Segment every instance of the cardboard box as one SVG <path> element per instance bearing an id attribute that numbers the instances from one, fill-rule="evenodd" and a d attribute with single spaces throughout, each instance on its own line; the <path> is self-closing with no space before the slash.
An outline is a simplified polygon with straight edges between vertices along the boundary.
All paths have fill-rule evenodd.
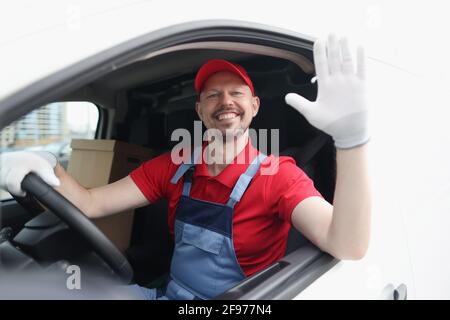
<path id="1" fill-rule="evenodd" d="M 116 140 L 99 140 L 73 139 L 71 144 L 72 152 L 68 165 L 67 172 L 79 182 L 83 186 L 88 189 L 103 186 L 121 179 L 126 176 L 134 169 L 147 160 L 155 156 L 155 152 L 150 149 Z M 92 220 L 103 233 L 123 252 L 129 247 L 131 236 L 134 214 L 134 210 L 128 211 L 106 217 Z"/>

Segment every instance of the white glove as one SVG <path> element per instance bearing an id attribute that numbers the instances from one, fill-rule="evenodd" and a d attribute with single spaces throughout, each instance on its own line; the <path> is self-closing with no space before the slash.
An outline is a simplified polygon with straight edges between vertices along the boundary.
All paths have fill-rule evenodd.
<path id="1" fill-rule="evenodd" d="M 368 107 L 365 90 L 365 59 L 363 47 L 359 46 L 357 52 L 357 65 L 355 74 L 354 65 L 347 39 L 342 37 L 339 42 L 335 35 L 330 35 L 327 44 L 322 40 L 317 40 L 314 44 L 314 58 L 316 73 L 316 78 L 318 82 L 318 93 L 316 101 L 312 102 L 294 93 L 287 94 L 285 98 L 286 103 L 290 105 L 302 114 L 314 126 L 328 134 L 333 138 L 337 148 L 347 149 L 364 144 L 370 139 L 368 124 Z"/>
<path id="2" fill-rule="evenodd" d="M 52 186 L 59 186 L 60 182 L 54 173 L 54 169 L 57 163 L 56 157 L 49 152 L 41 151 L 19 151 L 0 154 L 0 187 L 17 196 L 25 196 L 26 194 L 21 188 L 22 181 L 28 173 L 33 172 L 39 176 L 47 183 Z"/>

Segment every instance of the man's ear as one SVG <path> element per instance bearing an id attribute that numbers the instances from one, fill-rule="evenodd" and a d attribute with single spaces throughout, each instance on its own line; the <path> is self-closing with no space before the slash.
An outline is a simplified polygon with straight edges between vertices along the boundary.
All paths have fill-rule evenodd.
<path id="1" fill-rule="evenodd" d="M 260 105 L 260 101 L 259 97 L 255 96 L 253 97 L 252 98 L 252 106 L 253 116 L 254 118 L 257 114 L 259 110 Z"/>
<path id="2" fill-rule="evenodd" d="M 200 109 L 200 103 L 197 101 L 195 105 L 195 109 L 201 121 L 203 121 Z"/>

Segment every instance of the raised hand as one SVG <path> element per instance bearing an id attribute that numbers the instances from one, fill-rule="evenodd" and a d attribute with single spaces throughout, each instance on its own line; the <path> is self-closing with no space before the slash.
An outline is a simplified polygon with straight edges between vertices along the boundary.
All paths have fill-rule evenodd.
<path id="1" fill-rule="evenodd" d="M 364 144 L 370 139 L 368 124 L 368 106 L 365 87 L 365 57 L 363 48 L 359 46 L 357 52 L 356 71 L 347 39 L 342 37 L 339 41 L 335 35 L 330 35 L 327 42 L 318 39 L 314 44 L 314 58 L 316 73 L 316 78 L 318 82 L 318 93 L 316 101 L 312 102 L 295 93 L 286 94 L 285 101 L 303 115 L 314 126 L 328 134 L 334 139 L 337 148 L 348 149 Z"/>

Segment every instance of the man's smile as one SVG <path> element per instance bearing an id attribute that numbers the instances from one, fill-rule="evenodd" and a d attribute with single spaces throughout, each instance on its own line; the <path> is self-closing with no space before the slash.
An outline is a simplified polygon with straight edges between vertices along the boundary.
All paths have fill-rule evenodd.
<path id="1" fill-rule="evenodd" d="M 213 118 L 216 120 L 221 121 L 231 120 L 241 116 L 241 113 L 239 111 L 231 110 L 222 110 L 224 111 L 220 111 L 215 114 L 214 114 Z"/>
<path id="2" fill-rule="evenodd" d="M 241 115 L 235 112 L 224 112 L 224 113 L 217 114 L 215 118 L 220 121 L 225 120 L 233 119 Z"/>

